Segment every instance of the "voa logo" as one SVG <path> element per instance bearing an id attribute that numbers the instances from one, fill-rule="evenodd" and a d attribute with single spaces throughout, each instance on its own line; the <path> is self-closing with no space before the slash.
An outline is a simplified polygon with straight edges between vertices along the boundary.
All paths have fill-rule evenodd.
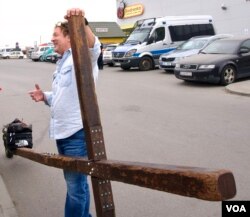
<path id="1" fill-rule="evenodd" d="M 249 217 L 250 215 L 249 210 L 250 212 L 250 201 L 222 201 L 222 217 Z"/>
<path id="2" fill-rule="evenodd" d="M 227 212 L 246 212 L 246 209 L 244 205 L 226 205 Z"/>

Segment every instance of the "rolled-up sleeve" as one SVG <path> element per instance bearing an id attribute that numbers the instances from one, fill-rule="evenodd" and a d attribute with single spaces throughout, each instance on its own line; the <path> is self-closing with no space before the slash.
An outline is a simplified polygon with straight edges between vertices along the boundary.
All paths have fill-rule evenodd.
<path id="1" fill-rule="evenodd" d="M 52 92 L 46 91 L 45 93 L 44 91 L 45 100 L 46 101 L 44 101 L 46 105 L 51 106 L 52 100 Z"/>
<path id="2" fill-rule="evenodd" d="M 101 44 L 98 38 L 99 37 L 95 37 L 95 43 L 93 48 L 89 48 L 90 53 L 91 57 L 92 64 L 93 76 L 95 83 L 98 77 L 99 70 L 98 68 L 97 61 L 101 51 L 100 48 Z"/>

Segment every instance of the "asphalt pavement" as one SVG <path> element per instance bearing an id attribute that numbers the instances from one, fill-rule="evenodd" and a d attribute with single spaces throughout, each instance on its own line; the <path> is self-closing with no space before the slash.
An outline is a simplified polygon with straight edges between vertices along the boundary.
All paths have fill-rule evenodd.
<path id="1" fill-rule="evenodd" d="M 14 204 L 10 196 L 3 180 L 1 174 L 0 175 L 0 217 L 18 217 L 18 215 Z"/>
<path id="2" fill-rule="evenodd" d="M 0 173 L 0 217 L 18 217 L 18 215 L 14 204 L 9 194 L 2 177 Z M 236 94 L 244 96 L 250 96 L 250 80 L 245 80 L 247 81 L 242 81 L 236 82 L 232 84 L 226 86 L 225 88 L 229 93 Z"/>

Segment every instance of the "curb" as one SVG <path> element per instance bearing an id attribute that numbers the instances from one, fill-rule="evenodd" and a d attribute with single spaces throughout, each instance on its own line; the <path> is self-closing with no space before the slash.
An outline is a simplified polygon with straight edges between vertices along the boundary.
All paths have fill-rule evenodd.
<path id="1" fill-rule="evenodd" d="M 0 193 L 1 191 L 0 198 L 0 217 L 18 217 L 18 215 L 17 213 L 14 205 L 13 202 L 10 197 L 4 182 L 1 175 L 0 176 Z"/>
<path id="2" fill-rule="evenodd" d="M 248 96 L 249 98 L 250 94 L 250 82 L 249 85 L 245 84 L 239 84 L 235 83 L 237 84 L 231 84 L 225 87 L 225 90 L 230 93 L 243 96 Z"/>

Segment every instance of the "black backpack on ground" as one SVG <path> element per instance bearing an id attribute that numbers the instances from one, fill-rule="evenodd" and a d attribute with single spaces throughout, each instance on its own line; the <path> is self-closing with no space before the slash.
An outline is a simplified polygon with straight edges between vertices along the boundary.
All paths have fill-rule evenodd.
<path id="1" fill-rule="evenodd" d="M 3 133 L 3 139 L 5 148 L 6 156 L 9 158 L 13 157 L 13 150 L 24 147 L 28 148 L 32 148 L 33 147 L 32 136 L 32 125 L 28 125 L 22 121 L 18 120 L 20 119 L 15 119 L 15 120 L 8 124 L 4 126 L 2 131 Z"/>

